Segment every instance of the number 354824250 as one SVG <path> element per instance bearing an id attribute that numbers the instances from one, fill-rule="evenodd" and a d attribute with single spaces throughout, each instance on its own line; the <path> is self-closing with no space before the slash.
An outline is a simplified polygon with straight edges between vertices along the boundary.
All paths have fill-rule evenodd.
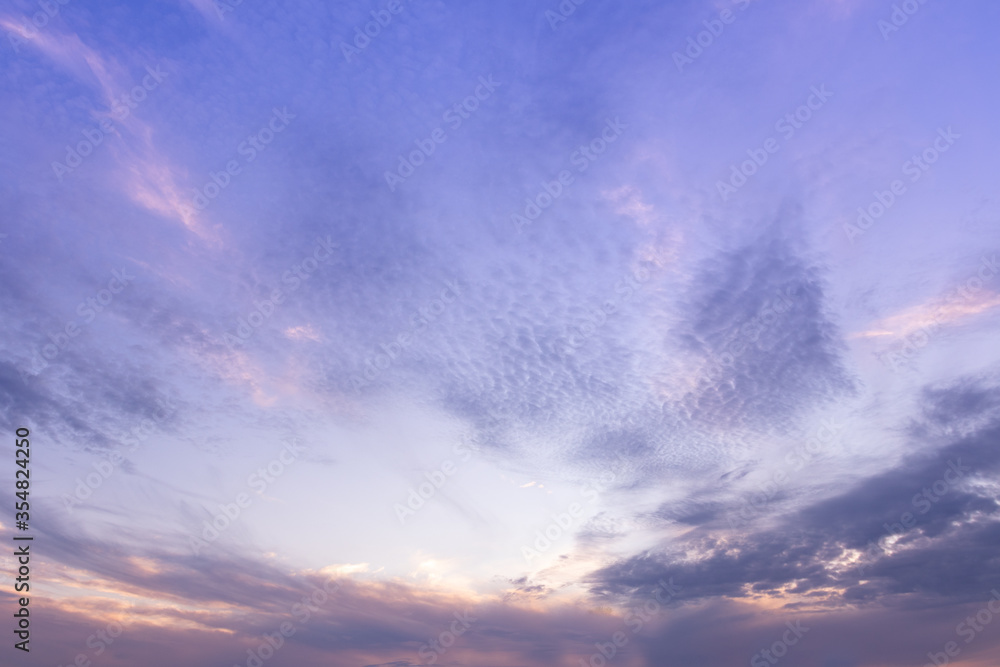
<path id="1" fill-rule="evenodd" d="M 30 434 L 28 428 L 17 428 L 17 435 L 15 455 L 17 468 L 15 473 L 16 483 L 16 496 L 20 502 L 16 502 L 16 521 L 26 521 L 30 518 L 28 513 L 29 507 L 28 498 L 30 479 L 29 458 L 30 454 L 28 437 Z"/>

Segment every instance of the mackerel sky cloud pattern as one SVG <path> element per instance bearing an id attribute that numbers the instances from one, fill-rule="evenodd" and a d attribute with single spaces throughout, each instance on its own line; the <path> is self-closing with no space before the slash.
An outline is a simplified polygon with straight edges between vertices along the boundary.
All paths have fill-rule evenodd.
<path id="1" fill-rule="evenodd" d="M 996 193 L 999 5 L 909 0 L 538 2 L 151 0 L 125 2 L 10 0 L 0 7 L 0 430 L 1 606 L 8 621 L 16 608 L 15 431 L 31 429 L 31 653 L 16 649 L 7 625 L 2 665 L 263 667 L 459 665 L 633 667 L 670 665 L 993 666 L 1000 648 L 1000 215 Z"/>

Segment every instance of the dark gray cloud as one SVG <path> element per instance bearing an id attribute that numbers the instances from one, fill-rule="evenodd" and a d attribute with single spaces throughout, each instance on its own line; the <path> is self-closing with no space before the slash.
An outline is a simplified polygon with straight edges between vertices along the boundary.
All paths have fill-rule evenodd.
<path id="1" fill-rule="evenodd" d="M 370 581 L 343 579 L 341 589 L 267 665 L 415 665 L 422 645 L 449 627 L 468 599 L 410 580 L 413 557 L 448 564 L 447 584 L 472 580 L 479 621 L 438 664 L 575 664 L 623 625 L 616 603 L 635 608 L 662 577 L 679 581 L 682 599 L 629 639 L 629 663 L 741 664 L 775 639 L 788 615 L 828 612 L 789 661 L 833 667 L 922 663 L 924 639 L 982 600 L 997 573 L 997 390 L 974 380 L 928 387 L 914 413 L 903 399 L 868 406 L 866 434 L 795 481 L 804 493 L 781 488 L 750 530 L 725 531 L 733 494 L 821 408 L 849 412 L 856 372 L 875 386 L 885 379 L 857 353 L 874 314 L 909 313 L 922 289 L 990 236 L 943 224 L 967 194 L 989 190 L 991 110 L 988 79 L 955 76 L 964 57 L 979 63 L 997 10 L 987 2 L 969 12 L 925 9 L 888 41 L 872 36 L 889 9 L 862 2 L 733 2 L 734 24 L 703 0 L 610 3 L 411 0 L 352 62 L 340 50 L 387 2 L 158 0 L 63 4 L 35 42 L 5 49 L 0 91 L 4 156 L 0 161 L 0 429 L 32 425 L 40 446 L 31 501 L 43 568 L 83 594 L 50 602 L 39 590 L 41 661 L 67 665 L 117 603 L 108 589 L 165 603 L 100 657 L 101 667 L 237 665 L 323 577 L 278 563 L 373 563 Z M 302 473 L 202 557 L 191 556 L 177 531 L 206 519 L 261 451 L 287 432 L 311 442 Z M 969 136 L 850 248 L 835 227 L 943 123 Z M 601 480 L 601 494 L 551 567 L 526 575 L 515 536 L 534 512 L 581 480 Z M 479 458 L 429 502 L 436 507 L 401 531 L 388 509 L 456 433 L 472 431 Z M 57 496 L 79 482 L 80 450 L 101 457 L 147 419 L 162 435 L 68 521 Z M 130 90 L 149 64 L 163 64 L 170 77 L 72 173 L 56 179 L 50 166 L 108 113 L 108 97 Z M 829 85 L 835 96 L 728 200 L 714 187 L 815 85 Z M 395 191 L 384 179 L 482 78 L 493 77 L 501 86 Z M 629 127 L 536 220 L 518 231 L 511 220 L 614 117 Z M 181 212 L 278 106 L 296 116 L 290 125 L 192 218 Z M 33 359 L 122 265 L 133 267 L 138 280 L 39 373 Z M 332 239 L 341 252 L 293 292 L 284 276 L 310 256 L 317 238 Z M 860 570 L 847 556 L 877 540 L 909 511 L 916 522 Z M 235 350 L 223 341 L 280 287 L 287 296 Z M 862 445 L 885 457 L 901 432 L 908 440 L 892 468 L 858 479 Z M 988 357 L 942 335 L 934 347 L 970 369 Z M 8 30 L 38 11 L 36 0 L 20 0 L 0 12 Z M 460 298 L 430 318 L 425 315 L 451 280 Z M 580 572 L 595 566 L 591 597 L 558 603 L 580 591 Z M 972 469 L 959 483 L 934 491 L 953 464 Z M 503 549 L 484 578 L 481 561 L 495 538 Z M 474 534 L 432 514 L 439 509 L 475 524 Z M 688 44 L 702 52 L 684 69 L 673 60 Z M 946 376 L 955 366 L 930 363 L 933 353 L 920 377 Z M 947 54 L 946 67 L 912 67 L 929 54 Z M 658 544 L 667 546 L 617 559 L 635 544 Z M 872 307 L 864 318 L 849 296 L 860 292 Z M 927 380 L 899 375 L 900 394 Z M 783 197 L 803 202 L 768 217 Z M 279 557 L 259 557 L 254 535 Z M 573 11 L 554 27 L 550 11 Z"/>
<path id="2" fill-rule="evenodd" d="M 684 302 L 685 318 L 678 332 L 686 351 L 703 359 L 707 371 L 679 407 L 696 420 L 723 427 L 761 428 L 764 424 L 786 423 L 804 410 L 851 392 L 855 386 L 841 358 L 845 348 L 838 328 L 831 319 L 822 267 L 806 258 L 782 229 L 789 222 L 783 219 L 762 231 L 754 241 L 706 260 L 693 279 L 691 290 Z"/>
<path id="3" fill-rule="evenodd" d="M 781 517 L 779 527 L 732 534 L 699 531 L 672 550 L 645 552 L 596 571 L 591 579 L 595 593 L 637 595 L 671 574 L 687 582 L 685 598 L 742 597 L 775 593 L 785 586 L 802 595 L 825 588 L 839 590 L 830 601 L 873 601 L 903 595 L 913 604 L 938 604 L 931 601 L 967 602 L 1000 583 L 997 550 L 1000 538 L 1000 501 L 995 494 L 995 480 L 1000 468 L 1000 416 L 997 409 L 998 386 L 972 380 L 926 390 L 924 412 L 930 418 L 909 428 L 915 452 L 890 469 L 859 481 L 842 492 Z M 940 424 L 976 423 L 974 431 L 941 435 Z M 681 522 L 691 511 L 670 512 L 668 519 Z M 861 551 L 861 561 L 851 559 L 852 550 Z M 705 519 L 712 517 L 712 507 L 705 509 Z M 933 427 L 937 432 L 932 439 L 927 431 Z M 898 534 L 891 545 L 884 539 Z"/>

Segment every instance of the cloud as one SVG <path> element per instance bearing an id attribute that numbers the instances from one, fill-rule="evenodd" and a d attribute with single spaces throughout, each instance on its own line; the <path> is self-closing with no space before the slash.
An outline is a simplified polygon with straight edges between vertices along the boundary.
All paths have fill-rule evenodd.
<path id="1" fill-rule="evenodd" d="M 924 393 L 926 419 L 911 425 L 912 452 L 891 468 L 858 481 L 842 491 L 784 514 L 775 526 L 747 532 L 721 533 L 706 527 L 667 550 L 646 551 L 602 568 L 591 574 L 592 589 L 599 594 L 637 595 L 663 577 L 674 576 L 686 582 L 683 598 L 756 598 L 760 596 L 813 595 L 834 603 L 887 600 L 898 595 L 913 604 L 965 603 L 1000 583 L 993 546 L 1000 535 L 1000 495 L 994 481 L 1000 466 L 1000 452 L 995 445 L 1000 434 L 1000 388 L 981 380 L 968 379 L 943 387 L 930 387 Z M 975 429 L 940 428 L 942 424 L 975 424 Z"/>
<path id="2" fill-rule="evenodd" d="M 790 421 L 805 410 L 851 393 L 854 385 L 840 357 L 845 349 L 837 326 L 830 319 L 822 270 L 795 252 L 793 242 L 782 233 L 782 224 L 774 224 L 749 243 L 707 259 L 694 277 L 684 305 L 684 317 L 678 333 L 686 352 L 701 358 L 703 372 L 694 389 L 678 401 L 678 408 L 697 422 L 728 428 L 756 428 Z"/>
<path id="3" fill-rule="evenodd" d="M 59 661 L 88 650 L 82 639 L 94 629 L 95 619 L 122 619 L 125 631 L 114 655 L 152 644 L 165 646 L 161 656 L 151 656 L 149 664 L 186 655 L 191 645 L 202 649 L 187 664 L 197 667 L 227 660 L 240 662 L 263 641 L 263 635 L 276 633 L 283 623 L 291 623 L 295 631 L 280 652 L 281 660 L 296 660 L 301 665 L 374 663 L 420 664 L 433 640 L 452 648 L 440 654 L 451 660 L 492 660 L 499 664 L 546 664 L 543 657 L 589 653 L 589 644 L 611 633 L 619 619 L 563 604 L 544 610 L 510 604 L 498 598 L 444 593 L 390 581 L 358 580 L 342 576 L 332 580 L 316 571 L 289 571 L 274 563 L 227 553 L 198 557 L 170 553 L 140 545 L 138 532 L 125 528 L 116 544 L 89 538 L 67 526 L 45 532 L 52 587 L 75 585 L 78 593 L 71 598 L 47 600 L 40 628 L 61 627 L 65 630 L 46 644 L 45 655 L 62 652 Z M 534 598 L 536 588 L 514 581 L 513 585 Z M 443 635 L 456 630 L 456 618 L 461 634 L 440 640 Z M 183 636 L 182 647 L 166 648 Z"/>

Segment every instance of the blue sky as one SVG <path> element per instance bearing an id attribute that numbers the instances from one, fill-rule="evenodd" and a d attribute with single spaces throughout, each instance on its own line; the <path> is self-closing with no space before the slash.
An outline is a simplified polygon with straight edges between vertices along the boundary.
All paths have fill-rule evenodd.
<path id="1" fill-rule="evenodd" d="M 996 615 L 1000 401 L 996 331 L 1000 300 L 996 182 L 996 5 L 881 0 L 443 3 L 426 0 L 350 3 L 181 0 L 124 3 L 68 2 L 0 4 L 2 157 L 0 411 L 5 431 L 32 430 L 32 524 L 38 546 L 33 655 L 10 651 L 16 664 L 69 664 L 80 654 L 101 665 L 535 665 L 792 664 L 856 667 L 923 664 L 956 641 L 950 661 L 977 667 L 997 651 Z M 259 647 L 286 622 L 296 631 L 265 658 Z M 89 636 L 118 622 L 123 632 L 99 653 Z M 12 501 L 2 504 L 0 531 L 15 535 Z M 2 468 L 13 478 L 13 435 L 3 447 Z M 292 609 L 320 589 L 324 602 Z"/>

